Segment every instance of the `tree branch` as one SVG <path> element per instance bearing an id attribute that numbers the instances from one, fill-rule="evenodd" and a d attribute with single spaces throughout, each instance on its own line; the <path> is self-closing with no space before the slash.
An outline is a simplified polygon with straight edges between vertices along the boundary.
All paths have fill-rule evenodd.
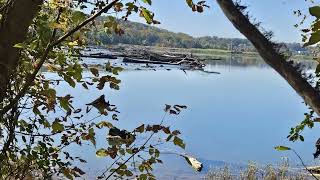
<path id="1" fill-rule="evenodd" d="M 3 108 L 0 112 L 0 116 L 1 114 L 2 116 L 6 113 L 24 96 L 34 80 L 40 69 L 46 60 L 49 53 L 53 48 L 54 47 L 62 42 L 69 37 L 74 33 L 92 21 L 103 13 L 106 12 L 112 8 L 119 0 L 114 0 L 98 12 L 84 21 L 73 29 L 58 39 L 59 40 L 49 42 L 42 57 L 39 62 L 32 74 L 28 77 L 23 88 L 22 89 L 17 95 L 14 99 L 10 100 L 9 104 Z M 55 34 L 55 30 L 53 34 L 54 36 Z"/>
<path id="2" fill-rule="evenodd" d="M 241 32 L 255 47 L 264 61 L 268 64 L 282 76 L 291 86 L 303 99 L 305 103 L 309 105 L 319 116 L 320 114 L 320 95 L 318 91 L 310 85 L 292 65 L 280 54 L 276 51 L 274 44 L 269 41 L 249 20 L 234 3 L 232 0 L 216 0 L 220 7 L 223 11 L 226 16 L 237 30 Z"/>
<path id="3" fill-rule="evenodd" d="M 132 158 L 140 152 L 145 149 L 145 147 L 147 144 L 152 138 L 156 133 L 157 132 L 152 132 L 150 136 L 148 138 L 143 144 L 143 145 L 139 147 L 139 149 L 135 152 L 126 160 L 122 163 L 113 171 L 106 177 L 106 180 L 110 178 L 111 178 L 112 175 L 120 169 L 121 169 L 121 167 L 128 163 Z M 162 125 L 167 114 L 167 111 L 163 116 L 161 121 L 160 124 L 161 125 Z M 101 175 L 104 176 L 106 172 L 106 171 Z M 120 158 L 116 159 L 119 160 L 119 159 Z M 113 162 L 112 166 L 114 164 Z"/>
<path id="4" fill-rule="evenodd" d="M 312 171 L 308 168 L 299 154 L 293 149 L 291 149 L 294 153 L 299 159 L 301 163 L 308 172 L 317 180 L 319 180 Z"/>

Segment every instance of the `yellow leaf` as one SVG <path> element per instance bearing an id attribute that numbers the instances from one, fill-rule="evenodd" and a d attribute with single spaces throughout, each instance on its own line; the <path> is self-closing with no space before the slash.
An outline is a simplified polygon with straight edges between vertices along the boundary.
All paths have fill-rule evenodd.
<path id="1" fill-rule="evenodd" d="M 78 42 L 76 41 L 71 41 L 73 42 L 69 42 L 68 45 L 71 46 L 77 46 L 78 44 Z"/>

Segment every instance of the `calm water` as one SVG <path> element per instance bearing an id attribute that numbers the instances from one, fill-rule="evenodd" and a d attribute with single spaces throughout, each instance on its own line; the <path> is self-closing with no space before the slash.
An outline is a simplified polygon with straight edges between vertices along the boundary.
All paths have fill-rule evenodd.
<path id="1" fill-rule="evenodd" d="M 117 105 L 121 112 L 118 125 L 124 128 L 133 128 L 142 123 L 158 123 L 163 115 L 164 104 L 183 104 L 189 107 L 180 116 L 167 118 L 166 122 L 174 128 L 181 130 L 183 138 L 187 144 L 186 152 L 194 155 L 205 161 L 205 169 L 220 163 L 246 163 L 251 160 L 261 164 L 274 163 L 279 162 L 281 157 L 288 157 L 293 165 L 298 164 L 297 158 L 290 152 L 276 152 L 273 147 L 279 145 L 286 145 L 294 148 L 309 164 L 313 164 L 312 155 L 314 151 L 314 143 L 320 134 L 316 128 L 313 132 L 305 130 L 305 142 L 289 143 L 286 138 L 290 128 L 296 125 L 302 118 L 307 109 L 302 100 L 277 73 L 259 60 L 236 58 L 228 60 L 217 62 L 210 62 L 206 68 L 211 71 L 220 72 L 220 74 L 210 74 L 198 71 L 189 71 L 185 73 L 179 69 L 165 70 L 132 70 L 132 67 L 121 73 L 119 77 L 122 81 L 120 91 L 116 91 L 107 89 L 102 92 L 95 90 L 87 91 L 80 88 L 73 89 L 63 86 L 57 87 L 61 93 L 73 93 L 79 98 L 77 102 L 82 104 L 87 103 L 104 93 L 109 101 Z M 196 175 L 186 164 L 184 160 L 170 155 L 164 155 L 165 165 L 158 168 L 162 171 L 160 177 L 176 175 L 179 179 L 183 174 Z M 85 168 L 89 170 L 91 175 L 101 172 L 107 163 L 105 159 L 99 159 L 94 156 L 95 149 L 89 146 L 83 150 L 77 148 L 73 149 L 75 153 L 86 157 L 88 164 Z M 105 135 L 101 132 L 101 142 L 98 146 L 102 147 Z M 91 64 L 98 61 L 91 60 Z"/>

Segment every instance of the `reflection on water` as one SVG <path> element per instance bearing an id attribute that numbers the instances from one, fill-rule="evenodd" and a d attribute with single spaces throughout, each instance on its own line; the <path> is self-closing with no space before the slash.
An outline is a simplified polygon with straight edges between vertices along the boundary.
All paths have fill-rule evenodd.
<path id="1" fill-rule="evenodd" d="M 314 149 L 314 144 L 320 132 L 305 130 L 305 142 L 289 143 L 286 138 L 290 127 L 295 126 L 302 118 L 307 109 L 302 100 L 282 78 L 259 59 L 246 59 L 238 57 L 221 61 L 209 61 L 207 68 L 222 74 L 209 74 L 198 71 L 189 71 L 185 73 L 179 69 L 154 71 L 148 70 L 135 71 L 131 70 L 124 71 L 119 77 L 122 81 L 120 92 L 107 89 L 101 92 L 94 89 L 87 91 L 80 88 L 73 89 L 63 86 L 57 87 L 61 93 L 72 93 L 78 98 L 79 104 L 84 104 L 105 93 L 108 100 L 117 105 L 121 112 L 119 124 L 124 128 L 133 128 L 142 123 L 157 123 L 162 116 L 164 104 L 185 104 L 190 108 L 178 117 L 168 119 L 169 124 L 174 128 L 180 129 L 187 144 L 186 152 L 201 158 L 205 162 L 206 170 L 211 165 L 216 165 L 222 162 L 233 163 L 245 163 L 251 160 L 262 164 L 278 162 L 282 156 L 288 156 L 293 165 L 299 164 L 297 158 L 290 152 L 277 152 L 272 148 L 277 145 L 286 145 L 295 148 L 308 163 L 314 163 L 312 156 Z M 196 175 L 186 164 L 184 160 L 167 155 L 163 156 L 166 164 L 159 169 L 166 169 L 165 173 L 161 173 L 162 176 L 177 174 L 177 172 Z M 74 148 L 74 152 L 89 158 L 87 167 L 93 175 L 103 168 L 106 163 L 104 159 L 97 159 L 94 154 L 94 150 L 91 146 L 84 152 Z M 101 142 L 105 136 L 101 134 Z M 311 68 L 313 64 L 309 63 Z"/>
<path id="2" fill-rule="evenodd" d="M 217 66 L 222 66 L 232 68 L 240 67 L 241 68 L 250 67 L 269 68 L 269 66 L 264 62 L 262 58 L 257 56 L 249 57 L 245 57 L 237 55 L 233 55 L 235 56 L 221 56 L 223 57 L 218 56 L 215 58 L 219 58 L 222 60 L 206 60 L 205 63 L 208 69 L 209 68 Z M 127 69 L 133 69 L 138 67 L 141 68 L 141 64 L 127 64 L 120 62 L 117 60 L 110 60 L 104 59 L 106 60 L 100 59 L 93 59 L 85 58 L 84 60 L 86 64 L 99 65 L 105 63 L 109 61 L 113 62 L 118 65 L 127 66 Z M 300 63 L 307 69 L 314 69 L 317 64 L 317 62 L 312 60 L 295 60 L 295 62 L 299 62 Z M 174 68 L 174 66 L 164 66 L 166 67 L 161 69 L 165 69 L 168 67 Z M 151 65 L 158 68 L 162 65 Z"/>
<path id="3" fill-rule="evenodd" d="M 222 60 L 218 61 L 206 61 L 206 65 L 207 64 L 209 65 L 207 66 L 218 65 L 233 67 L 253 67 L 251 66 L 263 68 L 269 67 L 263 60 L 261 57 L 246 57 L 240 56 L 234 55 L 236 56 L 221 57 Z M 310 69 L 315 67 L 317 63 L 315 62 L 317 61 L 307 60 L 297 60 L 294 62 L 298 62 L 302 64 L 306 69 Z"/>

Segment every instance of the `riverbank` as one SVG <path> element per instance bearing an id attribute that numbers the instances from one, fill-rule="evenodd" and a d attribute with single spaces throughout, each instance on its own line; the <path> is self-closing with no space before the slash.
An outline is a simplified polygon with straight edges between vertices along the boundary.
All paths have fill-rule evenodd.
<path id="1" fill-rule="evenodd" d="M 168 47 L 150 46 L 132 45 L 124 44 L 121 44 L 117 45 L 111 45 L 99 47 L 90 47 L 93 48 L 102 49 L 106 49 L 110 50 L 114 52 L 124 52 L 122 51 L 129 48 L 134 49 L 138 50 L 136 51 L 143 50 L 147 50 L 156 53 L 163 54 L 188 55 L 192 55 L 192 56 L 197 58 L 200 60 L 217 60 L 224 59 L 231 56 L 241 57 L 248 58 L 261 58 L 259 54 L 256 52 L 233 52 L 228 50 L 220 49 L 211 49 L 189 48 L 172 48 Z M 315 57 L 303 55 L 294 55 L 290 58 L 293 60 L 313 60 L 314 58 Z"/>
<path id="2" fill-rule="evenodd" d="M 220 57 L 221 58 L 225 58 L 231 56 L 241 56 L 247 58 L 260 58 L 260 55 L 256 52 L 238 52 L 238 53 L 227 50 L 219 49 L 211 49 L 187 48 L 173 48 L 163 47 L 147 46 L 154 51 L 161 52 L 165 52 L 169 51 L 171 52 L 184 54 L 187 53 L 192 54 L 195 56 L 201 57 L 208 60 L 215 60 Z M 314 57 L 310 56 L 302 55 L 294 55 L 290 58 L 293 60 L 313 60 Z"/>

